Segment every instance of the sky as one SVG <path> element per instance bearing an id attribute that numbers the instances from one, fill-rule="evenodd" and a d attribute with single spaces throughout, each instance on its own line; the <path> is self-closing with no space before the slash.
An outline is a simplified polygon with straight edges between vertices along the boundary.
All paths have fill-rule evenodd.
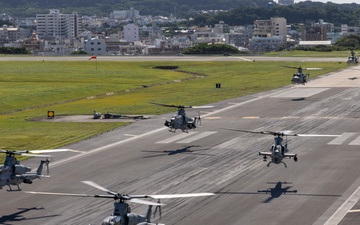
<path id="1" fill-rule="evenodd" d="M 352 3 L 360 4 L 360 0 L 311 0 L 314 2 L 322 2 L 324 3 L 329 2 L 338 3 L 336 4 Z M 305 0 L 295 0 L 295 4 L 296 3 L 303 1 L 307 1 Z"/>

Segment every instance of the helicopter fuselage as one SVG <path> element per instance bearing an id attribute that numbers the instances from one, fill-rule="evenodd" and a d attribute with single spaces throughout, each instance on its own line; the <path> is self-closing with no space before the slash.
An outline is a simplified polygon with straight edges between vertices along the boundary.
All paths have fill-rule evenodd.
<path id="1" fill-rule="evenodd" d="M 169 122 L 169 120 L 164 121 L 166 122 L 163 124 L 171 129 L 171 131 L 175 131 L 177 129 L 181 129 L 182 131 L 186 131 L 190 129 L 195 129 L 196 127 L 196 118 L 191 118 L 184 115 L 177 114 L 177 115 L 172 116 L 172 117 Z"/>
<path id="2" fill-rule="evenodd" d="M 297 73 L 295 75 L 294 73 L 291 81 L 294 84 L 303 84 L 307 83 L 307 78 L 309 75 L 310 74 Z"/>

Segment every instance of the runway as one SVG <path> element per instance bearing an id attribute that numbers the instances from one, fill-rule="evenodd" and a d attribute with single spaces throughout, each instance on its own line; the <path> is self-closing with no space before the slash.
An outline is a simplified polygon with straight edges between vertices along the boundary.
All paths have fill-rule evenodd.
<path id="1" fill-rule="evenodd" d="M 161 223 L 169 225 L 210 224 L 244 225 L 333 224 L 357 224 L 359 220 L 360 174 L 360 130 L 360 103 L 359 99 L 360 82 L 358 70 L 348 69 L 310 80 L 306 85 L 289 86 L 279 89 L 215 103 L 212 108 L 201 111 L 202 119 L 202 127 L 188 133 L 170 132 L 163 125 L 164 120 L 170 118 L 171 114 L 156 116 L 66 147 L 83 151 L 85 153 L 64 153 L 54 154 L 54 159 L 50 166 L 51 178 L 38 180 L 31 185 L 22 184 L 23 190 L 36 191 L 99 194 L 106 194 L 79 181 L 91 180 L 113 191 L 128 194 L 165 194 L 207 192 L 215 192 L 216 196 L 185 199 L 163 199 Z M 102 199 L 31 195 L 21 192 L 7 192 L 3 189 L 0 194 L 2 200 L 0 224 L 42 224 L 46 225 L 61 224 L 100 224 L 103 218 L 112 214 L 112 199 Z M 225 129 L 237 129 L 261 131 L 277 131 L 290 130 L 300 134 L 324 134 L 339 135 L 335 137 L 288 137 L 288 147 L 291 153 L 298 153 L 298 163 L 286 158 L 287 169 L 283 164 L 266 166 L 257 152 L 268 150 L 274 142 L 272 136 L 231 131 Z M 133 212 L 145 214 L 146 206 L 131 204 Z M 38 159 L 23 161 L 23 164 L 37 167 Z M 198 110 L 187 109 L 187 116 L 197 116 Z"/>

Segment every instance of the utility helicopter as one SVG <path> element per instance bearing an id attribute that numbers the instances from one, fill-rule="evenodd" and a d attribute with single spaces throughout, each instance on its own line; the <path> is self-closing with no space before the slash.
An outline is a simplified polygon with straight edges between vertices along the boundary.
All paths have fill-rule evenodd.
<path id="1" fill-rule="evenodd" d="M 283 65 L 283 67 L 297 69 L 297 73 L 293 74 L 292 78 L 291 80 L 292 84 L 301 84 L 305 85 L 307 82 L 309 76 L 310 78 L 310 74 L 309 73 L 305 74 L 304 75 L 303 70 L 319 70 L 323 68 L 304 68 L 300 67 L 286 66 Z"/>
<path id="2" fill-rule="evenodd" d="M 108 193 L 108 195 L 99 195 L 77 194 L 62 193 L 40 192 L 36 192 L 26 191 L 25 193 L 35 194 L 67 196 L 80 197 L 108 198 L 114 199 L 114 210 L 112 215 L 107 217 L 102 221 L 101 225 L 161 225 L 158 223 L 151 223 L 152 206 L 156 206 L 154 214 L 159 210 L 159 214 L 161 218 L 161 206 L 165 204 L 160 203 L 160 199 L 173 198 L 185 198 L 194 197 L 209 196 L 216 195 L 213 193 L 195 193 L 187 194 L 145 195 L 130 195 L 117 193 L 107 189 L 92 181 L 81 181 L 84 183 L 100 190 Z M 131 208 L 127 202 L 129 202 L 141 204 L 148 205 L 148 209 L 146 215 L 142 215 L 135 213 L 131 212 Z M 159 200 L 156 202 L 149 201 L 147 200 L 142 200 L 145 198 L 149 198 Z"/>
<path id="3" fill-rule="evenodd" d="M 178 129 L 180 129 L 184 132 L 188 132 L 188 130 L 194 129 L 198 126 L 196 125 L 201 125 L 201 119 L 200 114 L 196 117 L 191 118 L 187 116 L 186 117 L 185 108 L 192 108 L 197 109 L 210 108 L 214 106 L 192 106 L 174 105 L 155 103 L 150 103 L 153 104 L 158 105 L 166 107 L 171 107 L 178 108 L 178 110 L 177 114 L 173 115 L 170 120 L 166 120 L 164 124 L 166 126 L 170 128 L 170 130 L 168 131 L 174 132 Z"/>
<path id="4" fill-rule="evenodd" d="M 299 161 L 296 153 L 289 153 L 289 150 L 287 146 L 287 136 L 308 137 L 337 137 L 340 135 L 312 134 L 290 134 L 294 131 L 281 131 L 277 132 L 271 131 L 251 131 L 247 130 L 229 129 L 225 129 L 227 130 L 238 131 L 242 132 L 258 134 L 273 135 L 274 137 L 274 144 L 270 147 L 269 151 L 261 152 L 259 152 L 259 156 L 263 156 L 263 161 L 267 163 L 267 157 L 271 157 L 271 161 L 266 165 L 269 167 L 271 163 L 278 164 L 282 163 L 286 167 L 287 167 L 286 163 L 282 161 L 285 158 L 292 158 L 295 162 Z M 286 139 L 285 144 L 283 144 L 283 138 L 285 135 Z"/>
<path id="5" fill-rule="evenodd" d="M 4 185 L 9 187 L 9 191 L 13 191 L 10 185 L 17 186 L 19 192 L 21 190 L 19 185 L 22 183 L 31 184 L 34 179 L 39 179 L 45 177 L 49 177 L 49 164 L 51 155 L 36 155 L 40 153 L 72 151 L 76 151 L 69 149 L 63 149 L 41 150 L 22 150 L 16 151 L 4 150 L 0 149 L 0 153 L 6 154 L 5 160 L 3 165 L 0 165 L 0 190 Z M 41 160 L 36 172 L 31 172 L 31 168 L 23 165 L 17 160 L 16 155 L 28 156 L 35 157 L 42 157 L 47 159 L 45 160 Z M 42 170 L 45 165 L 47 169 L 47 175 L 42 175 Z"/>

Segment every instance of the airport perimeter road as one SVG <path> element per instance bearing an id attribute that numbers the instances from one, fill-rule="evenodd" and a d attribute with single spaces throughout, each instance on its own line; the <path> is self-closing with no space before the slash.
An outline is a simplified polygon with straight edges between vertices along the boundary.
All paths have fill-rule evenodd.
<path id="1" fill-rule="evenodd" d="M 310 62 L 340 62 L 347 63 L 347 57 L 330 58 L 322 57 L 278 57 L 256 56 L 97 56 L 97 61 L 287 61 Z M 0 61 L 88 61 L 90 56 L 76 56 L 78 57 L 60 56 L 55 57 L 47 56 L 19 57 L 15 56 L 13 57 L 0 57 Z"/>
<path id="2" fill-rule="evenodd" d="M 170 225 L 217 225 L 221 224 L 235 225 L 344 224 L 357 224 L 359 220 L 360 152 L 360 81 L 358 71 L 349 69 L 334 73 L 311 81 L 305 85 L 287 87 L 263 93 L 215 103 L 213 108 L 202 111 L 202 127 L 189 133 L 177 132 L 171 133 L 162 124 L 171 114 L 157 116 L 66 147 L 81 150 L 86 152 L 81 154 L 67 153 L 55 158 L 50 167 L 52 178 L 37 180 L 31 185 L 22 184 L 23 190 L 36 191 L 99 194 L 106 194 L 79 181 L 91 180 L 113 191 L 128 194 L 166 194 L 204 192 L 215 192 L 216 196 L 185 199 L 163 199 L 161 222 Z M 21 192 L 6 192 L 3 188 L 0 192 L 1 205 L 0 214 L 0 224 L 52 225 L 57 224 L 100 224 L 103 218 L 112 214 L 112 199 L 101 199 L 32 195 Z M 238 132 L 225 129 L 237 129 L 263 131 L 280 131 L 289 130 L 302 134 L 323 134 L 340 135 L 336 137 L 288 137 L 288 147 L 291 153 L 298 153 L 298 163 L 286 158 L 287 169 L 283 164 L 266 166 L 257 152 L 268 150 L 273 143 L 273 136 Z M 147 207 L 130 203 L 134 212 L 144 214 Z M 188 109 L 187 116 L 195 116 L 199 113 L 194 109 Z M 24 162 L 35 166 L 38 159 L 32 159 Z"/>

